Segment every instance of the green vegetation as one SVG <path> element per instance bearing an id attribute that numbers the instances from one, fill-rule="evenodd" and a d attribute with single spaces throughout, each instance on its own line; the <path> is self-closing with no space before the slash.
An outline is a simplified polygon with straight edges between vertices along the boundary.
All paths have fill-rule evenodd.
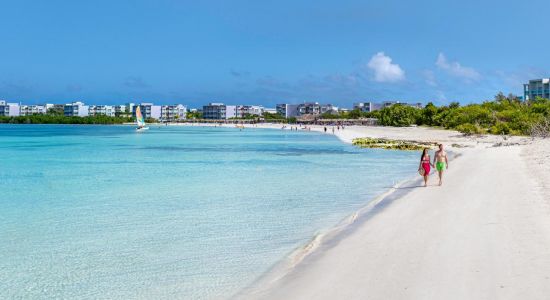
<path id="1" fill-rule="evenodd" d="M 186 118 L 189 119 L 201 119 L 202 117 L 202 113 L 197 111 L 191 112 L 190 110 L 188 113 L 187 111 Z"/>
<path id="2" fill-rule="evenodd" d="M 274 113 L 264 112 L 262 116 L 266 121 L 273 120 L 285 120 L 285 117 L 280 115 L 281 114 Z"/>
<path id="3" fill-rule="evenodd" d="M 523 101 L 516 96 L 499 93 L 493 100 L 484 102 L 480 104 L 473 104 L 462 106 L 457 102 L 453 102 L 446 106 L 437 107 L 431 102 L 421 109 L 401 104 L 397 104 L 372 112 L 364 112 L 357 110 L 335 114 L 328 113 L 321 115 L 321 119 L 345 119 L 374 118 L 378 119 L 378 124 L 385 126 L 400 126 L 423 125 L 456 130 L 468 135 L 489 133 L 493 134 L 550 136 L 550 100 L 539 98 L 528 101 Z"/>
<path id="4" fill-rule="evenodd" d="M 480 104 L 473 104 L 462 106 L 455 102 L 447 106 L 437 107 L 431 103 L 420 109 L 398 104 L 367 114 L 370 117 L 377 118 L 380 125 L 391 126 L 399 126 L 422 125 L 442 127 L 457 130 L 465 134 L 483 134 L 481 133 L 520 135 L 529 135 L 533 133 L 534 128 L 543 128 L 550 118 L 550 100 L 539 98 L 529 101 L 522 101 L 514 95 L 504 96 L 501 92 L 491 101 L 487 101 Z"/>
<path id="5" fill-rule="evenodd" d="M 425 148 L 433 148 L 438 144 L 432 143 L 421 142 L 409 141 L 397 140 L 369 138 L 357 138 L 352 141 L 353 145 L 355 145 L 364 148 L 379 148 L 384 149 L 407 150 L 421 150 Z"/>
<path id="6" fill-rule="evenodd" d="M 0 117 L 0 123 L 21 124 L 121 124 L 127 122 L 133 122 L 132 118 L 115 117 L 111 117 L 102 115 L 95 116 L 79 117 L 67 117 L 61 114 L 48 112 L 48 114 L 41 115 L 39 114 L 27 116 L 7 117 Z"/>

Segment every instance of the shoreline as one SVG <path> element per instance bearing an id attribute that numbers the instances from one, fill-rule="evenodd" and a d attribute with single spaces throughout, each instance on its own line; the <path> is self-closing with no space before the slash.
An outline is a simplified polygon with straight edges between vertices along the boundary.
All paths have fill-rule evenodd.
<path id="1" fill-rule="evenodd" d="M 415 185 L 420 184 L 421 179 L 411 177 L 395 184 L 393 187 L 368 201 L 365 205 L 352 213 L 333 226 L 322 231 L 316 234 L 306 243 L 298 247 L 283 257 L 248 286 L 239 291 L 229 299 L 254 299 L 249 297 L 263 291 L 292 272 L 293 269 L 299 266 L 311 255 L 326 251 L 327 247 L 351 234 L 355 229 L 384 208 L 389 203 L 396 200 L 405 195 L 409 192 L 408 188 L 403 186 L 407 184 L 411 184 Z"/>
<path id="2" fill-rule="evenodd" d="M 319 254 L 326 250 L 334 243 L 345 238 L 351 234 L 360 226 L 366 222 L 377 213 L 381 212 L 384 208 L 392 202 L 400 199 L 410 192 L 410 186 L 420 186 L 423 180 L 417 176 L 411 176 L 397 183 L 389 189 L 366 202 L 364 206 L 353 212 L 335 225 L 316 234 L 306 243 L 293 250 L 282 258 L 269 269 L 261 275 L 248 286 L 242 289 L 232 296 L 230 299 L 254 299 L 254 296 L 265 291 L 275 283 L 291 273 L 293 269 L 297 267 L 307 259 L 310 255 Z M 324 126 L 320 125 L 310 125 L 311 131 L 324 134 L 333 135 L 343 143 L 351 145 L 353 140 L 364 136 L 352 130 L 351 134 L 345 135 L 344 130 L 333 133 L 331 132 L 324 132 Z M 276 127 L 283 127 L 278 124 L 273 124 L 266 123 L 253 125 L 245 123 L 244 127 L 250 129 L 263 129 L 288 130 L 288 128 L 282 129 Z M 193 125 L 184 124 L 183 126 L 196 126 L 219 127 L 234 128 L 235 124 L 228 124 L 216 125 L 205 123 L 207 124 Z M 461 153 L 455 153 L 455 148 L 451 151 L 448 151 L 450 155 L 449 161 L 453 161 L 462 155 Z M 361 129 L 374 128 L 383 129 L 387 127 L 379 126 L 348 126 Z M 431 176 L 436 176 L 434 172 Z M 308 132 L 306 129 L 301 131 Z M 181 124 L 175 126 L 182 126 Z"/>
<path id="3" fill-rule="evenodd" d="M 541 249 L 550 249 L 550 221 L 543 219 L 550 216 L 550 202 L 543 200 L 548 197 L 548 186 L 542 176 L 538 178 L 539 190 L 535 193 L 526 192 L 500 195 L 502 199 L 494 199 L 489 192 L 477 197 L 475 192 L 479 186 L 460 189 L 461 181 L 452 182 L 455 196 L 444 193 L 437 199 L 424 192 L 431 190 L 439 194 L 448 187 L 415 188 L 422 179 L 411 177 L 380 196 L 370 201 L 361 209 L 343 220 L 338 225 L 315 236 L 306 244 L 292 252 L 255 281 L 231 298 L 240 299 L 424 299 L 429 295 L 449 299 L 484 299 L 489 295 L 494 298 L 515 299 L 520 293 L 526 293 L 534 299 L 541 299 L 550 289 L 542 287 L 550 283 L 550 255 L 543 256 L 543 263 L 531 275 L 529 280 L 521 280 L 515 285 L 509 282 L 511 276 L 500 276 L 508 261 L 520 261 L 525 264 L 512 264 L 518 273 L 531 268 L 526 263 L 541 253 Z M 453 210 L 442 209 L 451 218 L 465 209 L 459 205 L 464 200 L 475 206 L 477 201 L 489 202 L 488 207 L 493 208 L 505 199 L 509 207 L 501 208 L 507 213 L 513 214 L 517 211 L 528 210 L 532 214 L 536 214 L 536 226 L 523 226 L 522 220 L 516 216 L 511 223 L 524 230 L 530 228 L 539 236 L 547 236 L 543 241 L 531 240 L 539 246 L 526 247 L 524 255 L 508 251 L 494 258 L 492 253 L 476 253 L 475 249 L 483 249 L 483 244 L 488 243 L 497 248 L 516 243 L 522 236 L 505 231 L 475 241 L 479 245 L 455 249 L 446 245 L 454 241 L 447 236 L 430 238 L 421 232 L 417 234 L 426 240 L 420 244 L 413 240 L 404 247 L 422 257 L 421 253 L 429 252 L 425 244 L 440 250 L 437 259 L 428 259 L 425 267 L 421 264 L 411 267 L 405 262 L 418 258 L 401 252 L 388 254 L 381 246 L 365 245 L 363 239 L 378 241 L 385 236 L 371 227 L 376 227 L 381 231 L 393 226 L 391 219 L 395 219 L 395 215 L 407 214 L 411 222 L 430 209 L 438 209 L 442 197 L 446 204 L 455 206 Z M 345 131 L 335 134 L 342 141 L 348 143 L 355 137 L 393 138 L 428 141 L 437 140 L 452 146 L 446 148 L 454 153 L 455 158 L 461 156 L 457 161 L 458 167 L 453 166 L 446 176 L 457 177 L 452 173 L 468 174 L 466 165 L 478 155 L 491 161 L 491 166 L 483 171 L 509 182 L 496 182 L 490 178 L 482 179 L 490 190 L 501 184 L 514 187 L 514 172 L 520 172 L 521 178 L 530 189 L 534 186 L 527 169 L 521 165 L 535 155 L 547 155 L 541 158 L 539 175 L 547 171 L 550 154 L 544 147 L 550 145 L 549 141 L 531 141 L 527 138 L 487 136 L 483 137 L 465 137 L 455 132 L 426 128 L 406 128 L 346 127 Z M 492 264 L 485 263 L 484 276 L 497 277 L 493 283 L 481 280 L 477 283 L 468 278 L 473 276 L 464 270 L 464 266 L 456 265 L 460 272 L 431 271 L 418 278 L 415 273 L 451 263 L 448 259 L 461 251 L 466 252 L 469 259 L 474 261 L 493 260 Z M 429 200 L 435 207 L 420 209 L 406 202 L 419 198 Z M 523 207 L 519 197 L 525 197 L 532 203 L 546 207 L 545 214 L 540 214 L 532 207 Z M 457 222 L 450 228 L 465 227 L 474 235 L 483 228 L 471 226 L 466 222 Z M 408 276 L 379 276 L 378 270 L 393 269 L 390 273 L 405 272 Z M 437 227 L 443 220 L 437 219 L 430 222 L 429 228 L 439 234 Z M 478 222 L 488 221 L 493 211 L 489 210 L 479 216 Z M 448 278 L 450 273 L 458 273 L 458 287 Z M 395 234 L 407 236 L 408 228 L 397 228 Z M 312 126 L 312 131 L 322 132 L 322 126 Z M 435 134 L 436 138 L 426 139 L 425 133 Z M 403 261 L 402 269 L 396 267 L 396 261 Z M 513 161 L 515 167 L 505 166 L 507 161 Z M 526 287 L 539 287 L 528 293 Z M 497 286 L 500 278 L 507 285 Z M 364 268 L 358 269 L 354 266 L 362 263 Z M 407 287 L 395 290 L 401 283 Z M 491 217 L 504 218 L 505 214 Z M 436 176 L 431 175 L 432 185 Z M 494 155 L 504 159 L 492 159 Z M 391 246 L 391 238 L 386 245 Z M 405 191 L 396 190 L 402 187 Z M 401 206 L 412 206 L 405 209 Z"/>

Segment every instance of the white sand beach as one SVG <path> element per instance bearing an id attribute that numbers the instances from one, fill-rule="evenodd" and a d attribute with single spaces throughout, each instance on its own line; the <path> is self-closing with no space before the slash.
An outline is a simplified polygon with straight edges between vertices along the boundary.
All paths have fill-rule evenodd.
<path id="1" fill-rule="evenodd" d="M 357 137 L 381 137 L 422 141 L 435 141 L 444 143 L 457 157 L 451 161 L 442 186 L 437 186 L 437 176 L 433 174 L 428 188 L 420 187 L 420 178 L 406 183 L 375 206 L 372 213 L 357 220 L 344 231 L 316 242 L 315 250 L 303 249 L 303 256 L 298 263 L 285 262 L 235 298 L 242 299 L 549 299 L 550 292 L 550 141 L 532 141 L 528 138 L 476 137 L 464 137 L 457 132 L 425 128 L 348 127 L 334 133 L 346 143 Z M 313 125 L 312 130 L 322 131 L 322 127 Z M 262 125 L 262 127 L 273 127 L 281 125 Z M 451 147 L 452 144 L 469 147 Z"/>

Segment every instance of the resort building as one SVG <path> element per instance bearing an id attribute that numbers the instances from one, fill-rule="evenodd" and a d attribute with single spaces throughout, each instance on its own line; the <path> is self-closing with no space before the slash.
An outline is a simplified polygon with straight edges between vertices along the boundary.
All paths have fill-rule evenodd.
<path id="1" fill-rule="evenodd" d="M 89 106 L 89 111 L 88 115 L 93 116 L 99 115 L 103 115 L 113 117 L 115 116 L 115 109 L 113 106 L 105 105 L 93 105 Z"/>
<path id="2" fill-rule="evenodd" d="M 161 121 L 168 122 L 173 122 L 179 120 L 185 120 L 186 118 L 187 111 L 187 107 L 183 105 L 179 104 L 175 105 L 163 105 L 161 108 Z"/>
<path id="3" fill-rule="evenodd" d="M 152 104 L 154 103 L 140 103 L 139 106 L 144 119 L 154 119 L 159 120 L 161 117 L 161 106 L 155 105 Z M 134 105 L 132 108 L 132 116 L 135 117 L 136 110 L 138 106 L 139 105 Z"/>
<path id="4" fill-rule="evenodd" d="M 321 113 L 321 105 L 317 102 L 305 102 L 307 103 L 299 104 L 298 107 L 298 115 L 307 115 L 305 114 L 317 115 Z"/>
<path id="5" fill-rule="evenodd" d="M 237 116 L 237 106 L 233 105 L 226 105 L 225 108 L 225 119 L 236 118 Z"/>
<path id="6" fill-rule="evenodd" d="M 127 107 L 129 106 L 125 105 L 116 105 L 112 106 L 114 107 L 115 116 L 120 117 L 131 117 L 132 115 L 132 110 Z M 133 109 L 133 104 L 132 107 Z"/>
<path id="7" fill-rule="evenodd" d="M 286 118 L 297 117 L 299 114 L 298 108 L 299 104 L 277 104 L 276 107 L 276 113 Z"/>
<path id="8" fill-rule="evenodd" d="M 322 105 L 321 108 L 320 113 L 322 114 L 329 113 L 334 114 L 338 114 L 338 107 L 334 106 L 331 104 L 325 104 L 327 105 Z"/>
<path id="9" fill-rule="evenodd" d="M 545 98 L 550 100 L 550 78 L 539 79 L 529 80 L 530 83 L 524 84 L 524 100 L 533 100 L 537 97 Z"/>
<path id="10" fill-rule="evenodd" d="M 359 110 L 362 112 L 371 112 L 379 109 L 381 105 L 377 105 L 372 102 L 358 102 L 353 104 L 353 109 L 355 110 Z"/>
<path id="11" fill-rule="evenodd" d="M 113 105 L 115 112 L 115 114 L 123 114 L 127 112 L 126 107 L 125 105 L 115 105 L 114 107 Z"/>
<path id="12" fill-rule="evenodd" d="M 89 107 L 82 102 L 78 101 L 74 102 L 64 105 L 64 115 L 67 116 L 77 116 L 81 117 L 88 116 L 89 114 Z"/>
<path id="13" fill-rule="evenodd" d="M 236 118 L 243 118 L 249 115 L 253 115 L 262 116 L 264 109 L 262 106 L 246 105 L 226 105 L 222 103 L 210 103 L 207 105 L 203 106 L 202 113 L 204 119 L 213 119 L 218 120 Z"/>
<path id="14" fill-rule="evenodd" d="M 247 116 L 248 115 L 262 116 L 264 109 L 262 106 L 246 105 L 237 105 L 236 108 L 236 117 L 239 118 L 243 118 Z"/>
<path id="15" fill-rule="evenodd" d="M 203 119 L 213 119 L 215 120 L 226 119 L 226 105 L 222 103 L 209 103 L 208 105 L 204 105 L 203 108 L 202 113 Z"/>
<path id="16" fill-rule="evenodd" d="M 131 114 L 133 114 L 135 105 L 135 103 L 127 103 L 123 106 L 125 106 L 126 113 Z"/>
<path id="17" fill-rule="evenodd" d="M 7 103 L 6 101 L 0 100 L 0 116 L 7 116 L 11 117 L 12 116 L 19 116 L 20 114 L 20 107 L 18 103 Z"/>
<path id="18" fill-rule="evenodd" d="M 20 108 L 20 115 L 22 116 L 26 116 L 40 114 L 45 114 L 47 113 L 49 108 L 54 106 L 52 105 L 54 104 L 48 104 L 44 105 L 21 105 Z"/>

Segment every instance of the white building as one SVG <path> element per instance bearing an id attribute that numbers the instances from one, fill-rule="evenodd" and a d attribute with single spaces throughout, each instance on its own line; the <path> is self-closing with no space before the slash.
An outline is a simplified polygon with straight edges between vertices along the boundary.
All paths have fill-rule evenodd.
<path id="1" fill-rule="evenodd" d="M 89 113 L 87 113 L 91 116 L 102 115 L 113 117 L 115 116 L 115 107 L 108 105 L 91 105 L 93 106 L 89 106 Z"/>
<path id="2" fill-rule="evenodd" d="M 77 101 L 78 102 L 73 102 L 65 105 L 64 108 L 64 115 L 67 116 L 76 116 L 83 117 L 88 116 L 89 112 L 89 106 L 85 105 L 83 102 Z"/>
<path id="3" fill-rule="evenodd" d="M 225 108 L 225 119 L 228 119 L 237 117 L 237 106 L 235 105 L 226 105 Z"/>
<path id="4" fill-rule="evenodd" d="M 134 111 L 135 103 L 126 103 L 125 105 L 126 113 L 129 113 L 134 114 Z"/>
<path id="5" fill-rule="evenodd" d="M 20 108 L 18 103 L 7 103 L 6 101 L 0 100 L 0 116 L 10 116 L 8 117 L 15 116 L 19 116 L 20 114 Z"/>
<path id="6" fill-rule="evenodd" d="M 330 104 L 325 104 L 327 105 L 322 105 L 321 108 L 320 113 L 323 114 L 325 113 L 338 114 L 339 108 Z"/>
<path id="7" fill-rule="evenodd" d="M 362 112 L 371 112 L 380 109 L 381 105 L 379 103 L 378 105 L 373 103 L 374 102 L 358 102 L 353 104 L 353 109 L 356 110 L 356 109 L 361 111 Z"/>
<path id="8" fill-rule="evenodd" d="M 128 113 L 128 111 L 126 105 L 114 105 L 115 115 L 123 115 Z"/>
<path id="9" fill-rule="evenodd" d="M 276 107 L 277 114 L 278 114 L 286 118 L 296 117 L 300 115 L 298 110 L 299 104 L 277 104 Z"/>
<path id="10" fill-rule="evenodd" d="M 248 115 L 262 116 L 264 109 L 262 106 L 246 105 L 237 105 L 236 108 L 236 117 L 239 118 L 243 118 L 247 116 Z"/>
<path id="11" fill-rule="evenodd" d="M 155 105 L 152 104 L 154 103 L 140 103 L 139 106 L 144 119 L 148 119 L 150 118 L 158 120 L 161 118 L 161 106 Z M 135 118 L 135 116 L 137 105 L 136 105 L 134 106 L 133 107 L 132 114 Z"/>
<path id="12" fill-rule="evenodd" d="M 317 102 L 307 102 L 298 105 L 298 112 L 300 116 L 303 115 L 317 115 L 321 113 L 321 105 Z"/>
<path id="13" fill-rule="evenodd" d="M 20 108 L 20 115 L 22 116 L 26 116 L 38 114 L 46 114 L 48 109 L 48 105 L 21 105 Z"/>
<path id="14" fill-rule="evenodd" d="M 187 107 L 183 105 L 179 104 L 175 105 L 163 105 L 161 108 L 161 121 L 171 122 L 179 120 L 184 120 L 186 119 L 187 111 Z"/>

